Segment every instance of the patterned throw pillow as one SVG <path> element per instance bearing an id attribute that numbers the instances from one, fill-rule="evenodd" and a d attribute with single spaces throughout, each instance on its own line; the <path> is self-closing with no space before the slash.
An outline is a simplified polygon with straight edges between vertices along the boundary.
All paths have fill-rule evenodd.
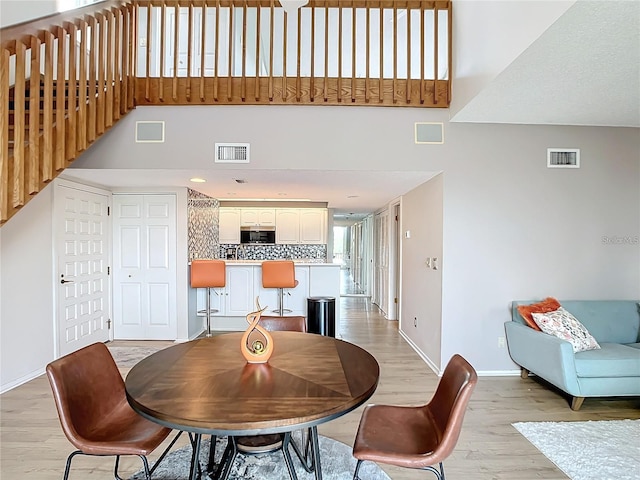
<path id="1" fill-rule="evenodd" d="M 532 315 L 537 325 L 546 333 L 568 341 L 572 344 L 574 353 L 587 350 L 600 349 L 599 345 L 595 339 L 581 323 L 569 312 L 562 307 L 557 310 L 545 313 L 533 313 Z"/>

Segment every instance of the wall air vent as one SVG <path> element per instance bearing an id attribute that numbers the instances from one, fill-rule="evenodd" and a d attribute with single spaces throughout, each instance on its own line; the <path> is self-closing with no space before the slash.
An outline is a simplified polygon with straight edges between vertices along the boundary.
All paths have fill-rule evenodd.
<path id="1" fill-rule="evenodd" d="M 580 149 L 560 148 L 547 148 L 547 164 L 548 168 L 580 168 Z"/>
<path id="2" fill-rule="evenodd" d="M 163 143 L 165 135 L 165 121 L 136 121 L 135 139 L 136 143 Z"/>
<path id="3" fill-rule="evenodd" d="M 250 145 L 247 143 L 215 143 L 215 163 L 249 163 L 250 159 Z"/>

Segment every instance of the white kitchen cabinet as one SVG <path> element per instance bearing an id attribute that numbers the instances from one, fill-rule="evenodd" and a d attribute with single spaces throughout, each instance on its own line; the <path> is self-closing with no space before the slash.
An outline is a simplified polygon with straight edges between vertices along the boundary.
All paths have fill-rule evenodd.
<path id="1" fill-rule="evenodd" d="M 325 244 L 327 236 L 326 230 L 327 228 L 327 209 L 300 209 L 299 216 L 299 243 L 308 244 Z"/>
<path id="2" fill-rule="evenodd" d="M 327 240 L 327 210 L 323 208 L 302 208 L 298 209 L 276 209 L 276 243 L 281 244 L 325 244 Z"/>
<path id="3" fill-rule="evenodd" d="M 219 244 L 240 244 L 240 236 L 241 210 L 238 208 L 228 208 L 224 207 L 219 209 Z"/>
<path id="4" fill-rule="evenodd" d="M 215 316 L 245 316 L 249 313 L 255 310 L 254 283 L 254 266 L 246 265 L 231 265 L 227 264 L 226 273 L 226 284 L 224 288 L 211 288 L 211 308 L 219 311 L 211 315 Z M 206 289 L 202 288 L 197 291 L 197 311 L 200 312 L 206 310 Z M 197 315 L 204 316 L 204 312 Z"/>
<path id="5" fill-rule="evenodd" d="M 299 243 L 300 221 L 300 216 L 299 209 L 278 209 L 276 212 L 276 244 L 294 244 Z"/>
<path id="6" fill-rule="evenodd" d="M 240 226 L 276 226 L 276 221 L 275 214 L 276 210 L 273 208 L 242 208 L 241 213 Z"/>

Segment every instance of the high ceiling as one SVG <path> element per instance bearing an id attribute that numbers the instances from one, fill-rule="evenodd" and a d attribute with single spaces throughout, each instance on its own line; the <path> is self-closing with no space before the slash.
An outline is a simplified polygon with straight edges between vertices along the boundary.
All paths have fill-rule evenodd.
<path id="1" fill-rule="evenodd" d="M 491 80 L 450 119 L 454 122 L 640 127 L 640 1 L 595 1 L 579 0 L 573 4 L 514 60 Z M 434 172 L 366 172 L 358 171 L 334 172 L 318 170 L 226 170 L 206 184 L 190 184 L 183 179 L 206 175 L 196 170 L 99 170 L 69 169 L 65 172 L 74 177 L 108 186 L 187 186 L 203 193 L 215 196 L 223 192 L 227 198 L 243 198 L 245 192 L 253 198 L 289 199 L 300 198 L 327 202 L 344 222 L 357 220 L 432 177 Z M 460 64 L 470 59 L 474 52 L 456 51 Z M 472 4 L 461 0 L 454 5 L 464 8 Z M 238 184 L 235 180 L 246 180 L 247 184 Z"/>

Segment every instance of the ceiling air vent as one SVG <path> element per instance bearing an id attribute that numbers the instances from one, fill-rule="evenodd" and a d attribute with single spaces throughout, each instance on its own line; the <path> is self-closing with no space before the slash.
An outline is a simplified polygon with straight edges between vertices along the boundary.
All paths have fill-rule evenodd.
<path id="1" fill-rule="evenodd" d="M 250 145 L 247 143 L 215 143 L 215 163 L 249 163 L 250 159 Z"/>

